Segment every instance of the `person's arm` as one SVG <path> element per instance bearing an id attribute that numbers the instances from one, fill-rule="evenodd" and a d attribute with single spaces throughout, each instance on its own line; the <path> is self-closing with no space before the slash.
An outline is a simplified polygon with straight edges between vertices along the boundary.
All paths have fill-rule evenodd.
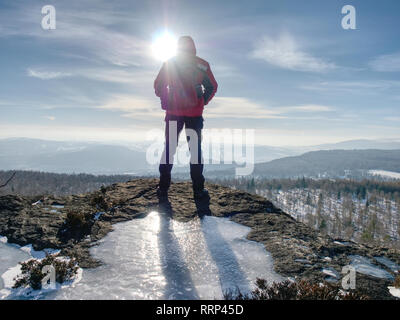
<path id="1" fill-rule="evenodd" d="M 156 96 L 161 97 L 166 88 L 167 84 L 166 77 L 167 74 L 166 69 L 166 63 L 163 63 L 163 64 L 159 72 L 159 73 L 154 82 L 154 88 Z"/>
<path id="2" fill-rule="evenodd" d="M 214 96 L 217 90 L 218 86 L 210 67 L 208 63 L 207 65 L 207 69 L 204 73 L 202 84 L 203 85 L 205 90 L 203 95 L 204 99 L 204 104 L 207 105 L 211 100 Z"/>

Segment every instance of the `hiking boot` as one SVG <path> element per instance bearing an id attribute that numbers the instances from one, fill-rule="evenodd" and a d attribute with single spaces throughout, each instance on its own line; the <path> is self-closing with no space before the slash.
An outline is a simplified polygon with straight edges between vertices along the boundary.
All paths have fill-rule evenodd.
<path id="1" fill-rule="evenodd" d="M 208 189 L 201 189 L 203 190 L 198 190 L 194 191 L 194 199 L 198 200 L 206 198 L 209 198 L 209 194 L 207 190 Z"/>
<path id="2" fill-rule="evenodd" d="M 168 189 L 162 189 L 159 187 L 158 186 L 156 192 L 159 199 L 167 199 L 168 197 Z"/>

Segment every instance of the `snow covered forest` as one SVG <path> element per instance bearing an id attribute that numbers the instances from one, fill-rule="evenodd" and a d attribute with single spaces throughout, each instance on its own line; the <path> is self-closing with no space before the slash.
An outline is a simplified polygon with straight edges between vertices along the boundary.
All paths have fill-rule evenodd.
<path id="1" fill-rule="evenodd" d="M 389 181 L 367 180 L 358 181 L 342 179 L 337 180 L 329 179 L 256 179 L 227 180 L 219 181 L 219 183 L 261 195 L 272 201 L 275 205 L 293 216 L 296 220 L 300 221 L 333 237 L 369 244 L 378 244 L 390 247 L 400 248 L 400 181 Z"/>

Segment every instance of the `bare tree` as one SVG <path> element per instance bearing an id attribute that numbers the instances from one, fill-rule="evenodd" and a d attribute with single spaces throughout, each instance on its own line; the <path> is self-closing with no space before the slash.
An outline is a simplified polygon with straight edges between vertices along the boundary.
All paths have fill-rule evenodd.
<path id="1" fill-rule="evenodd" d="M 7 186 L 8 183 L 13 179 L 16 174 L 16 172 L 14 172 L 11 176 L 4 184 L 0 185 L 0 188 L 2 188 L 6 186 Z"/>

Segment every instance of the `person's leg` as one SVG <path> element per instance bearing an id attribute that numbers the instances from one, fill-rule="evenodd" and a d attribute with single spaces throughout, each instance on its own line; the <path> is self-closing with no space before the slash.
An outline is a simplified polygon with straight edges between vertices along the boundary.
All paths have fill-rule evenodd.
<path id="1" fill-rule="evenodd" d="M 186 136 L 191 156 L 190 163 L 190 173 L 192 181 L 194 193 L 203 191 L 204 187 L 204 183 L 203 168 L 204 167 L 202 153 L 201 145 L 203 124 L 203 117 L 186 117 L 185 120 L 185 124 Z"/>
<path id="2" fill-rule="evenodd" d="M 171 181 L 171 173 L 173 165 L 173 159 L 176 152 L 178 141 L 179 135 L 183 128 L 184 122 L 180 117 L 174 116 L 167 116 L 165 122 L 165 143 L 164 148 L 159 167 L 160 177 L 159 185 L 159 189 L 163 191 L 167 191 L 170 185 Z"/>

